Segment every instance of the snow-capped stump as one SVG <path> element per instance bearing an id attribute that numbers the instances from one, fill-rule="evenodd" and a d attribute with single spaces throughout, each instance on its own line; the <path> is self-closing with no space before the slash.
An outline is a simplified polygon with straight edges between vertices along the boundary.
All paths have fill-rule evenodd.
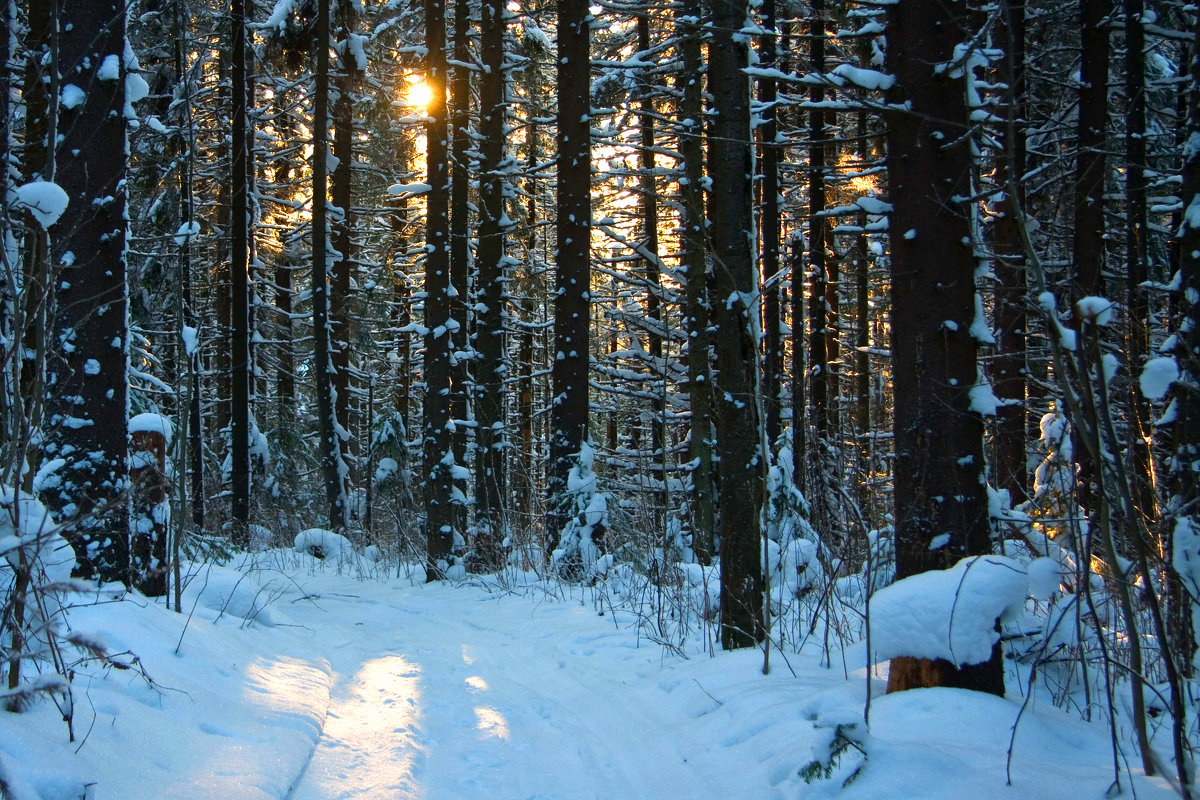
<path id="1" fill-rule="evenodd" d="M 959 667 L 987 662 L 1000 635 L 996 628 L 997 619 L 1004 620 L 1021 609 L 1028 592 L 1029 577 L 1025 566 L 1011 559 L 999 556 L 966 557 L 949 569 L 928 571 L 901 580 L 877 592 L 872 600 L 870 614 L 872 648 L 880 661 L 905 656 L 927 659 L 942 659 Z"/>
<path id="2" fill-rule="evenodd" d="M 353 553 L 352 546 L 346 537 L 328 530 L 317 528 L 311 528 L 302 531 L 295 536 L 294 543 L 294 550 L 299 553 L 304 553 L 320 559 L 340 559 L 350 557 Z"/>
<path id="3" fill-rule="evenodd" d="M 161 438 L 164 447 L 169 447 L 173 438 L 173 425 L 168 417 L 156 413 L 144 413 L 133 416 L 129 421 L 128 428 L 130 433 L 134 440 L 135 446 L 139 440 L 148 441 L 154 437 Z"/>
<path id="4" fill-rule="evenodd" d="M 168 565 L 167 544 L 170 515 L 167 451 L 172 441 L 172 424 L 168 418 L 156 413 L 142 413 L 129 420 L 130 443 L 129 470 L 130 480 L 135 489 L 133 501 L 133 533 L 130 544 L 133 568 L 138 587 L 146 596 L 155 597 L 166 594 Z"/>

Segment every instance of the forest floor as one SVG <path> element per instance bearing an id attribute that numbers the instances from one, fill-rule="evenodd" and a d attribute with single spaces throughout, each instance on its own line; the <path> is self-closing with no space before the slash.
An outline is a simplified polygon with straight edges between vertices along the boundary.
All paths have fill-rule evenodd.
<path id="1" fill-rule="evenodd" d="M 873 699 L 868 734 L 862 724 L 868 674 L 861 644 L 836 652 L 830 669 L 819 651 L 773 655 L 770 675 L 762 675 L 762 651 L 709 654 L 702 629 L 679 649 L 649 642 L 636 614 L 619 610 L 594 591 L 536 583 L 421 584 L 420 577 L 370 576 L 279 553 L 240 571 L 208 565 L 194 572 L 181 615 L 137 596 L 72 609 L 71 626 L 103 641 L 127 669 L 80 664 L 75 676 L 74 744 L 53 703 L 44 700 L 25 714 L 0 714 L 0 770 L 7 773 L 14 800 L 75 800 L 89 783 L 89 800 L 459 800 L 565 800 L 845 798 L 1102 798 L 1112 782 L 1111 745 L 1105 728 L 1036 701 L 1023 711 L 1019 691 L 1004 699 L 949 690 L 911 692 Z M 829 770 L 801 771 L 828 751 L 839 727 L 855 742 Z M 1152 800 L 1175 796 L 1166 781 L 1133 775 L 1137 797 Z M 884 672 L 876 671 L 872 690 L 882 693 Z M 1010 787 L 1005 767 L 1013 739 Z M 1122 771 L 1121 786 L 1130 792 L 1130 774 Z"/>

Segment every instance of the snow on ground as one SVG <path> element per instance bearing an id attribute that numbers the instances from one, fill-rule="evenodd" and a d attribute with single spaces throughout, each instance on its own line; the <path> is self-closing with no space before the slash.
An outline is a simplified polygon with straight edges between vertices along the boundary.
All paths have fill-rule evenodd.
<path id="1" fill-rule="evenodd" d="M 421 575 L 360 578 L 370 567 L 333 569 L 305 555 L 279 551 L 256 555 L 257 568 L 244 575 L 218 566 L 196 568 L 181 615 L 138 597 L 73 609 L 71 627 L 102 639 L 125 668 L 80 666 L 75 677 L 75 743 L 70 743 L 60 715 L 48 700 L 24 714 L 0 713 L 0 777 L 9 774 L 14 796 L 55 800 L 80 797 L 86 783 L 94 800 L 406 800 L 415 799 L 562 800 L 856 798 L 1102 798 L 1113 777 L 1107 731 L 1035 702 L 1019 719 L 1012 760 L 1012 787 L 1006 787 L 1006 755 L 1022 697 L 1004 699 L 952 690 L 915 691 L 873 699 L 868 733 L 861 724 L 867 681 L 861 644 L 834 655 L 834 669 L 823 667 L 820 653 L 772 654 L 772 674 L 762 675 L 762 652 L 705 654 L 702 639 L 683 646 L 684 657 L 647 641 L 631 613 L 616 611 L 589 590 L 515 581 L 509 586 L 420 584 Z M 1136 779 L 1142 800 L 1174 797 L 1165 781 Z M 871 685 L 881 695 L 886 675 L 879 671 Z M 845 751 L 824 769 L 831 747 Z"/>

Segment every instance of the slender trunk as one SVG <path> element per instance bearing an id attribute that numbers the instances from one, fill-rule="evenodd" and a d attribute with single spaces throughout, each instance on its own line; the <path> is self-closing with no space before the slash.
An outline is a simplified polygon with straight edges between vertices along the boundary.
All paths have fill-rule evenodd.
<path id="1" fill-rule="evenodd" d="M 692 491 L 691 506 L 692 547 L 698 561 L 707 565 L 715 554 L 714 476 L 710 354 L 708 267 L 705 253 L 704 180 L 702 47 L 699 23 L 701 12 L 699 0 L 685 0 L 680 5 L 675 24 L 682 57 L 678 89 L 681 96 L 677 114 L 679 145 L 685 180 L 681 181 L 680 240 L 680 263 L 685 276 L 685 323 L 688 337 L 686 350 L 690 415 L 689 450 Z"/>
<path id="2" fill-rule="evenodd" d="M 338 5 L 341 30 L 339 66 L 333 112 L 333 151 L 335 167 L 331 176 L 331 253 L 329 299 L 331 379 L 339 450 L 344 463 L 341 490 L 345 496 L 354 478 L 352 473 L 354 462 L 351 411 L 351 351 L 353 338 L 351 304 L 354 267 L 354 221 L 352 212 L 354 144 L 353 94 L 358 72 L 350 44 L 355 22 L 354 1 L 340 0 Z M 341 524 L 347 525 L 350 508 L 343 508 Z"/>
<path id="3" fill-rule="evenodd" d="M 451 124 L 450 271 L 451 294 L 450 299 L 450 416 L 454 423 L 451 438 L 455 464 L 466 467 L 467 463 L 467 434 L 470 402 L 468 336 L 470 291 L 470 205 L 469 201 L 471 146 L 470 122 L 471 86 L 469 65 L 472 59 L 468 46 L 471 24 L 469 0 L 454 0 L 453 67 L 450 102 Z M 455 487 L 454 498 L 455 527 L 461 531 L 466 529 L 467 508 L 466 504 L 467 482 L 453 477 Z"/>
<path id="4" fill-rule="evenodd" d="M 999 81 L 1009 87 L 1007 124 L 998 134 L 1001 146 L 997 160 L 996 179 L 1005 199 L 999 206 L 993 229 L 994 268 L 998 279 L 995 316 L 996 324 L 997 354 L 993 364 L 992 384 L 997 397 L 1008 403 L 998 408 L 994 441 L 996 486 L 1007 491 L 1014 506 L 1026 500 L 1029 492 L 1026 447 L 1026 401 L 1027 389 L 1025 305 L 1027 301 L 1026 261 L 1020 225 L 1025 203 L 1023 177 L 1026 171 L 1025 98 L 1025 0 L 1003 0 L 999 18 L 998 37 L 1005 54 L 998 62 Z"/>
<path id="5" fill-rule="evenodd" d="M 759 128 L 761 156 L 759 162 L 761 203 L 760 222 L 761 250 L 761 275 L 764 288 L 762 313 L 763 321 L 763 397 L 767 442 L 773 447 L 780 433 L 781 419 L 782 351 L 780 301 L 780 239 L 781 235 L 779 171 L 780 151 L 776 143 L 778 134 L 777 115 L 777 85 L 773 76 L 758 79 L 758 100 L 762 108 Z M 764 0 L 760 10 L 765 34 L 759 39 L 759 66 L 768 69 L 777 68 L 776 0 Z"/>
<path id="6" fill-rule="evenodd" d="M 318 0 L 314 107 L 312 181 L 312 283 L 314 364 L 320 444 L 319 451 L 326 494 L 328 523 L 334 530 L 344 527 L 346 510 L 340 441 L 336 428 L 336 420 L 331 377 L 330 342 L 328 215 L 329 48 L 330 18 L 329 0 Z"/>
<path id="7" fill-rule="evenodd" d="M 587 0 L 559 0 L 557 35 L 558 50 L 557 89 L 559 108 L 557 120 L 557 263 L 554 308 L 554 357 L 551 376 L 554 401 L 551 408 L 548 480 L 547 553 L 555 549 L 564 520 L 568 474 L 587 437 L 589 384 L 591 180 L 590 126 L 590 13 Z"/>
<path id="8" fill-rule="evenodd" d="M 232 75 L 231 202 L 231 264 L 230 268 L 231 328 L 231 414 L 230 421 L 232 538 L 235 545 L 245 548 L 249 543 L 248 534 L 250 495 L 250 402 L 249 267 L 250 261 L 248 175 L 248 132 L 246 80 L 246 0 L 231 0 L 232 48 Z"/>
<path id="9" fill-rule="evenodd" d="M 504 26 L 504 0 L 488 0 L 483 4 L 481 54 L 485 68 L 480 85 L 480 224 L 477 257 L 479 303 L 481 307 L 477 313 L 476 346 L 479 356 L 476 378 L 478 389 L 476 400 L 477 440 L 476 489 L 477 517 L 475 550 L 483 569 L 491 572 L 503 566 L 504 512 L 507 485 L 505 465 L 506 439 L 504 432 L 507 376 L 505 314 L 507 307 L 505 247 L 506 228 L 503 172 L 505 119 Z"/>
<path id="10" fill-rule="evenodd" d="M 424 325 L 426 329 L 424 367 L 426 385 L 423 420 L 427 557 L 426 574 L 430 582 L 444 577 L 454 542 L 456 515 L 452 502 L 451 377 L 451 311 L 448 142 L 449 136 L 446 97 L 447 62 L 446 55 L 446 10 L 444 0 L 425 0 L 427 65 L 426 80 L 432 91 L 426 126 L 426 159 L 427 181 L 431 188 L 427 195 Z"/>
<path id="11" fill-rule="evenodd" d="M 647 75 L 640 80 L 638 90 L 640 193 L 642 236 L 640 246 L 647 292 L 645 314 L 647 321 L 647 349 L 650 360 L 651 389 L 653 396 L 648 408 L 652 458 L 650 472 L 657 482 L 657 508 L 666 511 L 666 453 L 664 445 L 663 392 L 665 369 L 663 358 L 662 302 L 660 297 L 659 244 L 659 223 L 655 171 L 655 112 L 653 98 L 653 76 Z M 638 50 L 648 56 L 651 47 L 649 13 L 637 16 Z"/>
<path id="12" fill-rule="evenodd" d="M 714 263 L 712 279 L 714 305 L 715 384 L 713 393 L 719 457 L 721 584 L 720 588 L 721 642 L 726 649 L 752 646 L 763 639 L 763 581 L 760 558 L 760 528 L 763 497 L 762 468 L 766 454 L 761 451 L 757 395 L 756 318 L 758 303 L 753 253 L 754 232 L 751 184 L 753 179 L 749 81 L 745 74 L 749 53 L 745 38 L 739 34 L 750 11 L 744 0 L 714 0 L 712 39 L 709 50 L 709 86 L 715 117 L 708 146 L 708 170 L 711 183 L 708 216 Z"/>
<path id="13" fill-rule="evenodd" d="M 1149 278 L 1147 240 L 1149 227 L 1147 201 L 1147 126 L 1144 0 L 1125 0 L 1126 124 L 1125 151 L 1126 275 L 1128 362 L 1131 374 L 1139 374 L 1150 351 L 1150 308 L 1145 284 Z M 1139 381 L 1131 381 L 1130 414 L 1128 435 L 1137 510 L 1149 519 L 1156 519 L 1158 514 L 1153 458 L 1150 435 L 1152 421 L 1149 401 L 1141 392 Z"/>

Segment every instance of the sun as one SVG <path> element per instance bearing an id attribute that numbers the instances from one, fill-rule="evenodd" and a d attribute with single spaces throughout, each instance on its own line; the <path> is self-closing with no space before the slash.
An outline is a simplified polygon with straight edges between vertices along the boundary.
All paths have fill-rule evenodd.
<path id="1" fill-rule="evenodd" d="M 408 85 L 405 95 L 405 101 L 410 106 L 426 110 L 432 99 L 432 91 L 428 84 L 418 78 Z"/>

